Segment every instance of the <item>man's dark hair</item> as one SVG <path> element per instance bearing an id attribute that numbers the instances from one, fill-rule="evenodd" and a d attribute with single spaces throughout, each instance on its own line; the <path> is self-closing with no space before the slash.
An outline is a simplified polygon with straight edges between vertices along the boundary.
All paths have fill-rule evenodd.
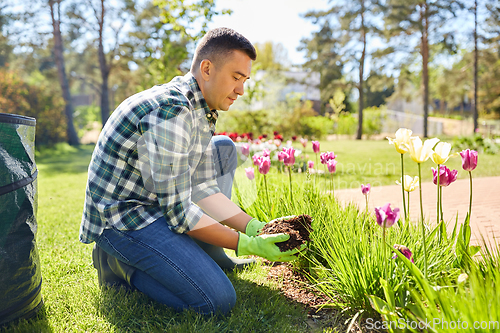
<path id="1" fill-rule="evenodd" d="M 256 60 L 256 51 L 254 47 L 247 38 L 232 29 L 223 27 L 221 28 L 216 28 L 209 31 L 207 33 L 201 40 L 195 52 L 191 68 L 191 71 L 198 69 L 199 65 L 206 58 L 216 65 L 223 63 L 227 56 L 231 54 L 233 50 L 239 50 L 247 54 L 252 60 Z"/>

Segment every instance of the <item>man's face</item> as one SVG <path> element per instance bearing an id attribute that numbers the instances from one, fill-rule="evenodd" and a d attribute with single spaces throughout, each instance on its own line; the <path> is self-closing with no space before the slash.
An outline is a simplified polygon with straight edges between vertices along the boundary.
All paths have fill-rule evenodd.
<path id="1" fill-rule="evenodd" d="M 203 94 L 210 109 L 227 111 L 238 97 L 244 94 L 244 83 L 249 78 L 251 70 L 252 62 L 251 58 L 245 53 L 235 49 L 232 54 L 228 55 L 226 60 L 216 66 L 212 63 L 211 64 L 209 79 L 206 83 Z"/>

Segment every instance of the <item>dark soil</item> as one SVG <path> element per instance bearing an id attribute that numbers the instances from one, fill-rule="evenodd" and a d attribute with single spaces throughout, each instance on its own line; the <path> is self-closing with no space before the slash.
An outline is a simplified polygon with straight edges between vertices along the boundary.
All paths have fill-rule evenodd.
<path id="1" fill-rule="evenodd" d="M 310 241 L 310 234 L 313 230 L 311 226 L 312 220 L 311 216 L 305 214 L 291 217 L 280 220 L 275 220 L 270 222 L 265 225 L 260 234 L 272 234 L 283 233 L 291 235 L 288 241 L 276 243 L 282 253 L 283 252 L 293 249 L 299 248 L 303 244 Z"/>

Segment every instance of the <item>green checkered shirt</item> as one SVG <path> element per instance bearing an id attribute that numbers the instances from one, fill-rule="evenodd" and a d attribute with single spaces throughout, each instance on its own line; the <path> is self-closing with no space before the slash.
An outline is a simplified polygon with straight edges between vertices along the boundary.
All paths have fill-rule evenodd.
<path id="1" fill-rule="evenodd" d="M 135 230 L 145 227 L 163 216 L 172 230 L 178 233 L 190 231 L 203 215 L 203 211 L 195 203 L 204 198 L 220 192 L 216 182 L 216 172 L 212 157 L 213 146 L 210 141 L 214 132 L 217 113 L 210 111 L 193 74 L 189 73 L 182 77 L 177 77 L 167 84 L 159 85 L 130 97 L 120 104 L 107 121 L 98 139 L 89 167 L 84 208 L 80 232 L 80 242 L 90 243 L 96 240 L 103 230 L 112 226 L 120 230 Z"/>

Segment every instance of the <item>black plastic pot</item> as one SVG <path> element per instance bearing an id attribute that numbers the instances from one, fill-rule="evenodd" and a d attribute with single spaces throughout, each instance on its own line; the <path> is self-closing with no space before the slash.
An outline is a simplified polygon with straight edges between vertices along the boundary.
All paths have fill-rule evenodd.
<path id="1" fill-rule="evenodd" d="M 34 156 L 34 144 L 36 119 L 17 115 L 0 113 L 0 326 L 16 319 L 28 318 L 36 314 L 42 305 L 41 287 L 42 279 L 38 252 L 36 242 L 37 222 L 36 218 L 37 208 L 37 169 Z"/>

